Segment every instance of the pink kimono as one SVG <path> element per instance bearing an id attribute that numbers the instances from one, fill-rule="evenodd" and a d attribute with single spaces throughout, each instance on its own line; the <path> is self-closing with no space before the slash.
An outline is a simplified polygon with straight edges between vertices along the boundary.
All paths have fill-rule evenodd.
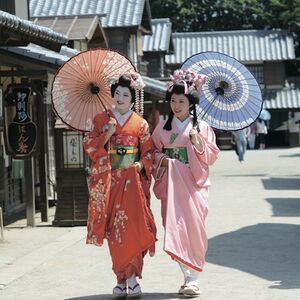
<path id="1" fill-rule="evenodd" d="M 219 150 L 217 146 L 214 132 L 205 121 L 200 121 L 200 131 L 199 135 L 204 145 L 204 151 L 201 153 L 194 147 L 189 138 L 189 132 L 192 128 L 192 118 L 187 126 L 181 130 L 177 126 L 175 120 L 172 121 L 172 130 L 168 131 L 163 129 L 165 121 L 161 122 L 156 128 L 152 136 L 155 148 L 155 154 L 154 177 L 155 179 L 154 192 L 157 198 L 161 200 L 163 224 L 165 228 L 165 233 L 164 250 L 174 259 L 197 271 L 202 271 L 205 261 L 205 256 L 207 249 L 207 237 L 205 229 L 205 220 L 208 210 L 208 186 L 210 186 L 209 176 L 209 165 L 212 165 L 218 156 Z M 180 148 L 185 148 L 188 161 L 180 160 L 175 158 L 169 159 L 169 168 L 161 167 L 162 158 L 166 157 L 165 148 L 175 148 L 175 153 Z"/>

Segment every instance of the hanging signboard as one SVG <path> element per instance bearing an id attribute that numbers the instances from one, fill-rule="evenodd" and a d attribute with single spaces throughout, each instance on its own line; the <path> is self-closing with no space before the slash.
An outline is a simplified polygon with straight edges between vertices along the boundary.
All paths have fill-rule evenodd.
<path id="1" fill-rule="evenodd" d="M 12 87 L 12 92 L 10 95 L 10 107 L 12 102 L 13 102 L 15 109 L 15 114 L 12 121 L 6 109 L 5 112 L 5 121 L 6 129 L 5 127 L 6 139 L 6 149 L 9 155 L 11 155 L 15 158 L 19 159 L 26 158 L 34 153 L 36 144 L 37 136 L 37 131 L 35 123 L 31 121 L 31 119 L 28 113 L 28 100 L 30 93 L 30 88 L 20 85 L 16 85 Z"/>
<path id="2" fill-rule="evenodd" d="M 64 132 L 63 133 L 63 144 L 64 164 L 64 168 L 82 168 L 83 166 L 83 153 L 82 142 L 83 138 L 82 133 L 74 132 L 70 131 L 66 131 Z"/>

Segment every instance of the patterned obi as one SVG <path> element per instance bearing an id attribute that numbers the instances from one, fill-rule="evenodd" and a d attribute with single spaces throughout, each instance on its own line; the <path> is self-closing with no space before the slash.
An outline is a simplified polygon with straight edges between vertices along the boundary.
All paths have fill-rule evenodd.
<path id="1" fill-rule="evenodd" d="M 174 159 L 178 159 L 180 161 L 185 164 L 187 164 L 189 163 L 188 159 L 187 148 L 185 147 L 175 147 L 171 148 L 163 148 L 163 153 L 167 155 L 169 157 Z"/>
<path id="2" fill-rule="evenodd" d="M 120 145 L 111 145 L 111 147 L 108 152 L 110 155 L 111 168 L 114 169 L 123 169 L 127 168 L 132 164 L 135 162 L 139 161 L 139 149 L 132 146 Z"/>

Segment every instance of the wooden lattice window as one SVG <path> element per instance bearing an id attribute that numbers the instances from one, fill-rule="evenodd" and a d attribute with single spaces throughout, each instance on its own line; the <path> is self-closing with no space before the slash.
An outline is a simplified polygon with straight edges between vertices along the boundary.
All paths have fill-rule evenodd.
<path id="1" fill-rule="evenodd" d="M 247 67 L 253 75 L 259 84 L 264 84 L 264 70 L 263 65 L 247 65 Z"/>

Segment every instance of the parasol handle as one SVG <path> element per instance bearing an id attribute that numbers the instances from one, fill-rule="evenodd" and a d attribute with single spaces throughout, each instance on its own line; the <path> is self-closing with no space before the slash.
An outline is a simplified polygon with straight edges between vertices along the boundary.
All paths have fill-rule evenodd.
<path id="1" fill-rule="evenodd" d="M 93 83 L 90 84 L 90 89 L 91 93 L 97 96 L 101 103 L 103 107 L 105 112 L 106 112 L 108 116 L 110 116 L 107 109 L 106 108 L 101 99 L 99 95 L 100 90 L 99 86 L 98 86 Z"/>
<path id="2" fill-rule="evenodd" d="M 216 91 L 217 92 L 214 98 L 210 104 L 209 107 L 210 109 L 207 109 L 202 116 L 200 116 L 203 121 L 204 118 L 211 109 L 212 106 L 215 101 L 216 100 L 219 95 L 220 97 L 220 94 Z"/>
<path id="3" fill-rule="evenodd" d="M 101 99 L 97 93 L 96 95 L 100 101 L 104 109 L 104 110 L 108 115 L 109 116 L 110 116 L 107 109 L 103 103 Z"/>

